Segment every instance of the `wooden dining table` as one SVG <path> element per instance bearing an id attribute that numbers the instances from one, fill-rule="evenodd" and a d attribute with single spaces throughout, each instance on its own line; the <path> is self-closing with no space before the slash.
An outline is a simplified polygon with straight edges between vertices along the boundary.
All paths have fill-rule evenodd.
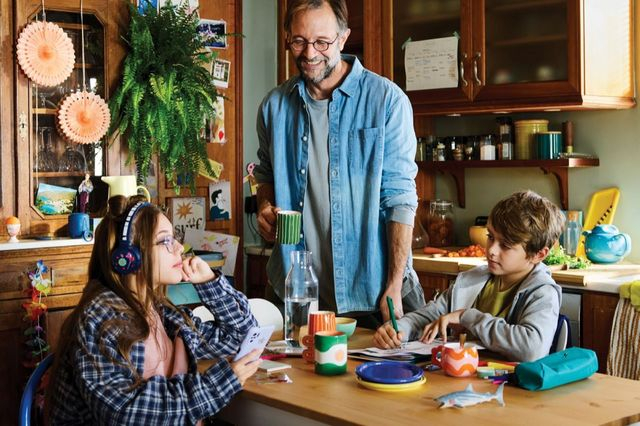
<path id="1" fill-rule="evenodd" d="M 293 382 L 261 384 L 254 378 L 247 380 L 242 391 L 217 417 L 236 425 L 314 425 L 323 424 L 346 425 L 414 425 L 418 424 L 457 425 L 503 425 L 526 424 L 545 426 L 558 425 L 623 425 L 640 421 L 640 382 L 596 373 L 588 379 L 544 391 L 530 391 L 509 385 L 504 388 L 504 407 L 493 401 L 463 408 L 439 408 L 439 404 L 434 398 L 451 392 L 464 390 L 471 383 L 476 392 L 495 392 L 497 387 L 489 381 L 476 378 L 454 378 L 446 376 L 442 371 L 425 371 L 426 383 L 415 390 L 392 392 L 366 389 L 356 382 L 355 368 L 362 362 L 349 359 L 346 374 L 329 377 L 314 374 L 314 365 L 298 357 L 279 359 L 293 367 L 283 371 Z M 372 331 L 359 328 L 348 342 L 350 348 L 372 347 Z"/>

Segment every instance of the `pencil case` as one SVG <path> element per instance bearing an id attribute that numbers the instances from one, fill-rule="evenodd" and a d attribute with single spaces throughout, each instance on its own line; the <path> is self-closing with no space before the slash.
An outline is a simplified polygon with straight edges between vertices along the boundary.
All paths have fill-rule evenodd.
<path id="1" fill-rule="evenodd" d="M 591 350 L 582 348 L 573 347 L 563 351 L 557 352 L 532 362 L 527 362 L 519 364 L 515 369 L 515 374 L 518 386 L 530 390 L 544 390 L 549 389 L 569 383 L 588 378 L 598 370 L 598 361 L 595 352 Z"/>

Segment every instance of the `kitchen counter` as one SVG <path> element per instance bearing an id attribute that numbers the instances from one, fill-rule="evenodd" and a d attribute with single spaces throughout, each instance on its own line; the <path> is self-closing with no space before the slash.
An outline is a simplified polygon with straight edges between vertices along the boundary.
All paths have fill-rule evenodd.
<path id="1" fill-rule="evenodd" d="M 595 264 L 585 270 L 552 270 L 552 275 L 555 281 L 565 288 L 612 293 L 618 293 L 618 288 L 620 284 L 640 278 L 640 265 L 622 263 L 609 265 Z M 415 271 L 439 274 L 454 275 L 480 265 L 486 264 L 486 258 L 452 257 L 442 257 L 434 258 L 416 251 L 413 255 L 413 263 Z"/>
<path id="2" fill-rule="evenodd" d="M 94 240 L 86 241 L 81 238 L 74 239 L 70 238 L 56 238 L 49 240 L 22 239 L 14 243 L 4 242 L 0 243 L 0 251 L 32 249 L 63 247 L 86 245 L 92 245 Z"/>

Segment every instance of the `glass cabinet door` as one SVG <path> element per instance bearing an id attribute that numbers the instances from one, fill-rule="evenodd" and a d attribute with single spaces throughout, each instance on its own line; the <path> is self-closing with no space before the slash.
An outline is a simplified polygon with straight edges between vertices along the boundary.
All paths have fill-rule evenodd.
<path id="1" fill-rule="evenodd" d="M 484 0 L 485 32 L 484 60 L 485 68 L 485 85 L 496 85 L 518 83 L 542 82 L 568 79 L 568 41 L 567 4 L 566 0 L 554 0 L 541 2 L 537 0 Z"/>
<path id="2" fill-rule="evenodd" d="M 470 16 L 471 7 L 467 0 L 394 0 L 392 12 L 393 32 L 393 67 L 392 74 L 394 82 L 406 90 L 405 57 L 403 47 L 407 40 L 418 41 L 454 36 L 458 34 L 459 38 L 457 64 L 459 73 L 458 87 L 449 89 L 440 89 L 409 91 L 408 95 L 414 103 L 423 103 L 462 100 L 469 100 L 471 88 L 465 68 L 468 61 L 468 53 L 471 49 Z"/>
<path id="3" fill-rule="evenodd" d="M 56 116 L 61 103 L 68 94 L 83 90 L 82 35 L 84 30 L 85 90 L 93 92 L 105 99 L 105 69 L 104 65 L 105 43 L 105 28 L 95 15 L 84 13 L 83 24 L 79 13 L 46 10 L 46 20 L 59 25 L 72 41 L 75 53 L 75 63 L 72 73 L 64 82 L 54 87 L 46 87 L 30 82 L 28 87 L 29 109 L 31 118 L 30 129 L 30 168 L 32 175 L 32 192 L 31 205 L 40 216 L 45 219 L 67 214 L 74 206 L 69 204 L 71 198 L 69 190 L 76 190 L 87 174 L 100 177 L 105 171 L 105 162 L 103 158 L 105 139 L 96 141 L 92 144 L 78 144 L 67 140 L 57 126 Z M 93 195 L 88 206 L 88 212 L 95 212 L 100 208 L 91 201 L 98 199 Z M 42 19 L 41 13 L 30 19 Z"/>

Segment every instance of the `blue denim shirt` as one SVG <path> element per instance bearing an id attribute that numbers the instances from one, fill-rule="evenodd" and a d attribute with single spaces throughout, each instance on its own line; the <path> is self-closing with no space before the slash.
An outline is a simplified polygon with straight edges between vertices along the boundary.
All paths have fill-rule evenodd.
<path id="1" fill-rule="evenodd" d="M 412 109 L 408 98 L 394 83 L 365 69 L 355 56 L 344 55 L 343 59 L 352 64 L 352 69 L 342 83 L 331 95 L 329 107 L 329 174 L 328 178 L 330 198 L 326 203 L 331 212 L 331 239 L 333 254 L 335 294 L 338 313 L 354 311 L 377 311 L 378 300 L 385 288 L 388 268 L 386 222 L 393 221 L 413 226 L 413 213 L 418 205 L 414 178 L 418 170 L 414 160 L 416 147 Z M 294 77 L 273 90 L 265 97 L 258 111 L 257 126 L 259 141 L 258 155 L 260 162 L 254 172 L 259 183 L 274 184 L 276 206 L 288 210 L 302 210 L 307 179 L 309 120 L 305 102 L 305 81 L 299 77 Z M 276 244 L 267 265 L 269 279 L 276 293 L 284 300 L 284 281 L 289 268 L 291 251 L 304 249 L 304 235 L 298 246 L 283 246 Z M 404 275 L 413 273 L 410 257 Z"/>

